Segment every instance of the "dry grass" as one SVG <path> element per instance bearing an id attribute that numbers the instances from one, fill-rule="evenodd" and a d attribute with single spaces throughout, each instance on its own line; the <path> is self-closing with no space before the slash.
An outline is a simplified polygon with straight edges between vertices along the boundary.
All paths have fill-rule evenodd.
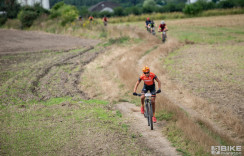
<path id="1" fill-rule="evenodd" d="M 117 101 L 123 96 L 130 95 L 132 92 L 135 84 L 141 72 L 141 68 L 145 65 L 150 66 L 152 72 L 156 73 L 162 82 L 162 86 L 164 93 L 157 96 L 157 110 L 163 109 L 175 113 L 175 118 L 177 119 L 176 126 L 182 130 L 189 139 L 200 143 L 198 145 L 203 147 L 206 151 L 210 151 L 210 146 L 219 144 L 208 132 L 204 132 L 202 127 L 201 127 L 196 123 L 201 122 L 206 127 L 210 133 L 221 137 L 228 145 L 240 143 L 239 139 L 243 133 L 243 126 L 239 119 L 229 112 L 224 111 L 219 109 L 202 99 L 193 95 L 190 93 L 180 85 L 175 84 L 168 75 L 163 67 L 162 61 L 169 53 L 182 46 L 182 43 L 180 43 L 174 39 L 169 38 L 166 44 L 161 44 L 158 39 L 138 30 L 134 28 L 129 28 L 132 30 L 136 30 L 137 34 L 128 33 L 133 36 L 142 36 L 147 40 L 141 44 L 118 47 L 116 46 L 108 50 L 104 55 L 99 57 L 94 63 L 87 66 L 88 71 L 92 75 L 88 75 L 87 79 L 90 79 L 91 84 L 95 83 L 98 87 L 95 89 L 89 88 L 89 92 L 98 92 L 102 93 L 106 91 L 111 91 L 105 96 L 108 99 Z M 234 26 L 239 27 L 243 25 L 243 15 L 233 15 L 235 16 L 198 18 L 178 20 L 174 20 L 167 22 L 169 26 L 172 25 L 185 25 L 187 28 L 191 24 L 198 26 L 227 27 Z M 114 31 L 110 30 L 109 34 L 121 35 L 120 31 L 127 34 L 126 26 L 119 26 Z M 101 77 L 107 77 L 105 82 L 110 81 L 109 86 L 104 88 L 103 82 L 101 85 Z M 213 116 L 213 112 L 218 112 L 220 123 L 215 123 Z M 205 113 L 200 113 L 192 110 L 196 106 Z M 145 56 L 146 52 L 156 46 L 157 47 Z M 222 127 L 223 125 L 233 127 L 227 131 L 226 127 Z M 189 117 L 182 109 L 182 108 L 189 113 Z M 232 135 L 234 130 L 237 136 L 238 137 Z M 99 65 L 99 70 L 93 67 Z M 138 90 L 139 93 L 142 86 L 141 84 Z M 100 98 L 104 98 L 101 94 Z"/>
<path id="2" fill-rule="evenodd" d="M 168 20 L 167 23 L 169 26 L 172 25 L 182 25 L 183 27 L 188 26 L 194 26 L 211 27 L 228 27 L 239 26 L 243 26 L 244 24 L 244 15 L 242 14 L 240 15 L 230 15 L 224 16 L 206 17 L 190 18 L 178 20 Z"/>
<path id="3" fill-rule="evenodd" d="M 117 100 L 117 101 L 125 95 L 132 93 L 134 85 L 141 73 L 141 69 L 144 65 L 148 65 L 151 67 L 152 71 L 156 73 L 159 78 L 164 74 L 164 70 L 160 66 L 160 58 L 165 56 L 171 51 L 182 45 L 180 43 L 173 40 L 169 40 L 166 44 L 162 45 L 157 39 L 153 37 L 149 37 L 148 43 L 143 43 L 130 47 L 114 47 L 106 52 L 105 55 L 101 55 L 96 61 L 88 65 L 86 69 L 86 75 L 90 81 L 91 85 L 95 83 L 96 88 L 89 87 L 87 91 L 91 93 L 95 92 L 106 93 L 105 96 L 98 96 L 102 98 Z M 201 141 L 198 145 L 202 147 L 208 152 L 210 146 L 217 143 L 213 139 L 203 132 L 202 132 L 200 127 L 181 110 L 178 106 L 173 103 L 164 95 L 158 95 L 157 100 L 157 110 L 163 109 L 174 113 L 177 120 L 176 125 L 178 127 L 182 130 L 189 139 L 197 142 Z M 149 49 L 156 45 L 159 47 L 152 51 L 151 50 L 150 55 L 144 56 L 145 52 Z M 119 84 L 118 81 L 123 84 L 124 88 L 119 88 Z M 137 91 L 140 92 L 142 86 L 141 84 Z M 102 68 L 96 69 L 95 67 L 99 65 Z"/>
<path id="4" fill-rule="evenodd" d="M 243 42 L 238 43 L 238 40 L 232 40 L 228 39 L 224 44 L 202 45 L 190 45 L 179 50 L 168 58 L 168 64 L 167 66 L 168 70 L 171 74 L 171 78 L 178 82 L 178 86 L 181 90 L 185 90 L 182 88 L 188 88 L 188 96 L 192 92 L 196 95 L 203 97 L 204 99 L 195 96 L 192 103 L 187 106 L 193 108 L 203 115 L 207 117 L 224 130 L 220 134 L 227 133 L 224 135 L 228 135 L 228 140 L 232 140 L 243 143 L 243 136 L 244 132 L 243 117 L 243 75 L 242 46 Z M 190 32 L 194 27 L 205 26 L 206 31 L 210 33 L 214 33 L 212 28 L 217 27 L 222 27 L 218 30 L 227 30 L 228 35 L 230 34 L 239 33 L 238 37 L 243 39 L 243 33 L 241 29 L 244 25 L 244 15 L 235 15 L 233 16 L 211 17 L 204 18 L 186 19 L 175 21 L 169 21 L 170 25 L 181 25 L 183 26 L 176 31 L 183 31 L 187 30 Z M 227 34 L 224 33 L 222 36 L 216 36 L 216 40 L 222 40 L 219 38 L 224 38 Z M 189 100 L 185 97 L 178 101 L 180 102 Z M 192 25 L 190 29 L 187 28 L 191 23 Z M 212 122 L 211 126 L 216 127 Z M 184 87 L 180 85 L 181 83 Z"/>

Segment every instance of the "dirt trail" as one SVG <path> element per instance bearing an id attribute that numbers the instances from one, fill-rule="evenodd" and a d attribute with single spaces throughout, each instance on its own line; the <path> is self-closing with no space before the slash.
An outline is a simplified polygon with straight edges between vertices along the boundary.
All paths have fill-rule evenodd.
<path id="1" fill-rule="evenodd" d="M 145 117 L 140 113 L 140 108 L 131 103 L 127 103 L 123 102 L 125 103 L 120 103 L 115 105 L 115 108 L 121 111 L 123 115 L 126 119 L 130 121 L 131 126 L 134 130 L 138 132 L 142 135 L 144 142 L 148 147 L 153 149 L 160 155 L 175 156 L 180 154 L 176 152 L 176 149 L 171 146 L 169 141 L 167 140 L 165 136 L 163 136 L 161 131 L 163 126 L 164 126 L 164 122 L 162 122 L 158 121 L 155 125 L 154 123 L 154 128 L 152 131 L 148 125 L 147 127 L 147 121 Z"/>
<path id="2" fill-rule="evenodd" d="M 114 100 L 123 101 L 123 95 L 127 94 L 132 94 L 134 85 L 141 73 L 141 68 L 146 65 L 148 65 L 154 73 L 158 76 L 162 83 L 162 87 L 163 93 L 157 96 L 156 105 L 158 111 L 164 107 L 164 103 L 170 101 L 170 103 L 179 107 L 186 111 L 195 121 L 201 120 L 207 123 L 216 133 L 222 134 L 228 138 L 231 138 L 238 142 L 242 142 L 241 136 L 236 136 L 234 130 L 221 122 L 215 123 L 214 116 L 210 114 L 216 109 L 205 100 L 190 93 L 188 90 L 181 86 L 174 83 L 166 73 L 164 68 L 162 59 L 169 53 L 184 45 L 175 39 L 169 38 L 167 42 L 163 45 L 158 39 L 146 33 L 140 33 L 141 37 L 146 38 L 147 42 L 132 46 L 113 47 L 102 56 L 100 56 L 94 61 L 87 66 L 85 73 L 86 76 L 95 81 L 89 82 L 97 87 L 96 89 L 88 87 L 85 88 L 90 97 L 101 98 L 112 101 Z M 120 105 L 116 107 L 123 111 L 124 107 Z M 136 92 L 140 92 L 142 85 L 141 83 Z M 134 113 L 133 117 L 140 121 L 141 119 L 137 119 L 137 115 Z M 145 128 L 145 126 L 139 131 L 142 132 Z M 211 146 L 208 141 L 207 148 Z M 103 95 L 105 91 L 107 95 Z M 157 137 L 153 137 L 153 139 L 157 139 Z M 149 138 L 146 142 L 150 142 Z M 207 112 L 207 109 L 212 111 Z M 100 82 L 104 82 L 101 85 Z"/>

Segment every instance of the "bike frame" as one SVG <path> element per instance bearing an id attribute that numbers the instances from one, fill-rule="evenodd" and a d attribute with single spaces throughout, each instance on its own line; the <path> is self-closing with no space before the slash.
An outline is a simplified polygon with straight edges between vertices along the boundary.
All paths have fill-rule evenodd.
<path id="1" fill-rule="evenodd" d="M 146 93 L 145 96 L 144 110 L 145 110 L 144 116 L 148 119 L 148 126 L 152 127 L 151 128 L 152 131 L 153 129 L 153 120 L 152 122 L 153 113 L 151 99 L 152 94 L 150 93 Z"/>

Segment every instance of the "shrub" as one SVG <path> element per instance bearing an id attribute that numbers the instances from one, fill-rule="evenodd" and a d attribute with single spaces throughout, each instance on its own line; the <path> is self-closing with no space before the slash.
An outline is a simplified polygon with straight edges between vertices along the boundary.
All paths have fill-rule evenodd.
<path id="1" fill-rule="evenodd" d="M 151 6 L 145 6 L 147 7 L 143 7 L 142 12 L 145 13 L 152 13 L 157 10 L 155 7 Z"/>
<path id="2" fill-rule="evenodd" d="M 183 10 L 184 13 L 190 15 L 196 15 L 202 12 L 203 10 L 202 6 L 198 3 L 192 3 L 194 4 L 190 4 L 186 5 L 184 9 Z"/>
<path id="3" fill-rule="evenodd" d="M 41 3 L 37 3 L 34 5 L 34 9 L 35 11 L 38 15 L 39 16 L 43 14 L 49 14 L 50 12 L 46 9 L 43 8 L 40 4 Z"/>
<path id="4" fill-rule="evenodd" d="M 110 17 L 112 16 L 112 13 L 107 11 L 103 11 L 99 13 L 99 17 L 105 17 L 103 16 Z"/>
<path id="5" fill-rule="evenodd" d="M 88 15 L 89 11 L 88 13 L 88 8 L 86 6 L 82 6 L 77 8 L 79 12 L 79 15 L 85 17 L 83 16 Z"/>
<path id="6" fill-rule="evenodd" d="M 205 0 L 200 0 L 195 3 L 199 3 L 197 4 L 201 6 L 203 10 L 208 10 L 216 8 L 215 3 L 213 2 L 209 2 Z"/>
<path id="7" fill-rule="evenodd" d="M 7 16 L 5 15 L 0 15 L 0 26 L 4 25 L 7 20 Z"/>
<path id="8" fill-rule="evenodd" d="M 135 15 L 139 15 L 142 14 L 142 10 L 138 7 L 132 7 L 131 12 L 131 13 Z"/>
<path id="9" fill-rule="evenodd" d="M 16 18 L 18 13 L 19 13 L 20 9 L 20 4 L 16 1 L 18 0 L 11 0 L 5 1 L 1 0 L 0 3 L 0 11 L 4 11 L 7 12 L 7 16 L 6 17 L 11 19 L 12 19 Z M 2 20 L 6 18 L 4 17 L 2 17 L 1 18 Z"/>
<path id="10" fill-rule="evenodd" d="M 30 27 L 33 23 L 35 19 L 36 19 L 38 15 L 34 10 L 29 9 L 27 10 L 21 10 L 19 14 L 18 15 L 18 19 L 21 21 L 22 27 Z"/>
<path id="11" fill-rule="evenodd" d="M 67 24 L 68 23 L 73 22 L 76 18 L 77 20 L 77 18 L 79 14 L 78 9 L 74 6 L 64 4 L 64 2 L 58 2 L 60 3 L 55 4 L 51 10 L 50 18 L 60 18 L 61 20 L 61 25 L 63 26 Z"/>
<path id="12" fill-rule="evenodd" d="M 224 9 L 228 8 L 232 8 L 236 5 L 235 4 L 232 0 L 222 0 L 224 1 L 220 1 L 218 4 L 219 9 L 220 8 L 224 8 Z"/>
<path id="13" fill-rule="evenodd" d="M 155 11 L 156 9 L 156 2 L 153 0 L 145 0 L 143 3 L 143 13 L 151 13 Z"/>
<path id="14" fill-rule="evenodd" d="M 31 6 L 26 6 L 22 8 L 18 15 L 18 19 L 21 21 L 22 27 L 29 27 L 33 24 L 34 20 L 38 18 L 40 15 L 45 14 L 49 14 L 49 11 L 41 7 L 39 3 L 35 4 L 32 8 Z"/>
<path id="15" fill-rule="evenodd" d="M 61 20 L 61 25 L 63 25 L 63 26 L 67 24 L 67 23 L 71 23 L 72 22 L 76 19 L 77 19 L 78 15 L 78 11 L 76 7 L 74 6 L 68 5 L 66 5 L 62 7 L 61 10 L 62 13 L 61 18 L 62 22 Z"/>
<path id="16" fill-rule="evenodd" d="M 124 14 L 123 8 L 122 7 L 118 7 L 114 9 L 114 15 L 117 16 L 123 16 Z"/>
<path id="17" fill-rule="evenodd" d="M 56 11 L 60 8 L 66 4 L 62 1 L 57 3 L 51 8 L 51 11 Z"/>

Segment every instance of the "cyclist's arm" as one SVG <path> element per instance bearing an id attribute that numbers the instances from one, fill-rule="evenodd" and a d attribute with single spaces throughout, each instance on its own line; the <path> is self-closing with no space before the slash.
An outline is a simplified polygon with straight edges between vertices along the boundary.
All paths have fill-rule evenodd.
<path id="1" fill-rule="evenodd" d="M 165 31 L 169 30 L 168 29 L 167 25 L 165 25 Z"/>
<path id="2" fill-rule="evenodd" d="M 137 88 L 141 81 L 139 79 L 136 83 L 135 87 L 134 88 L 134 92 L 136 92 Z"/>
<path id="3" fill-rule="evenodd" d="M 158 82 L 158 89 L 161 89 L 161 82 L 158 78 L 154 79 Z"/>
<path id="4" fill-rule="evenodd" d="M 161 31 L 161 28 L 159 24 L 158 31 Z"/>

